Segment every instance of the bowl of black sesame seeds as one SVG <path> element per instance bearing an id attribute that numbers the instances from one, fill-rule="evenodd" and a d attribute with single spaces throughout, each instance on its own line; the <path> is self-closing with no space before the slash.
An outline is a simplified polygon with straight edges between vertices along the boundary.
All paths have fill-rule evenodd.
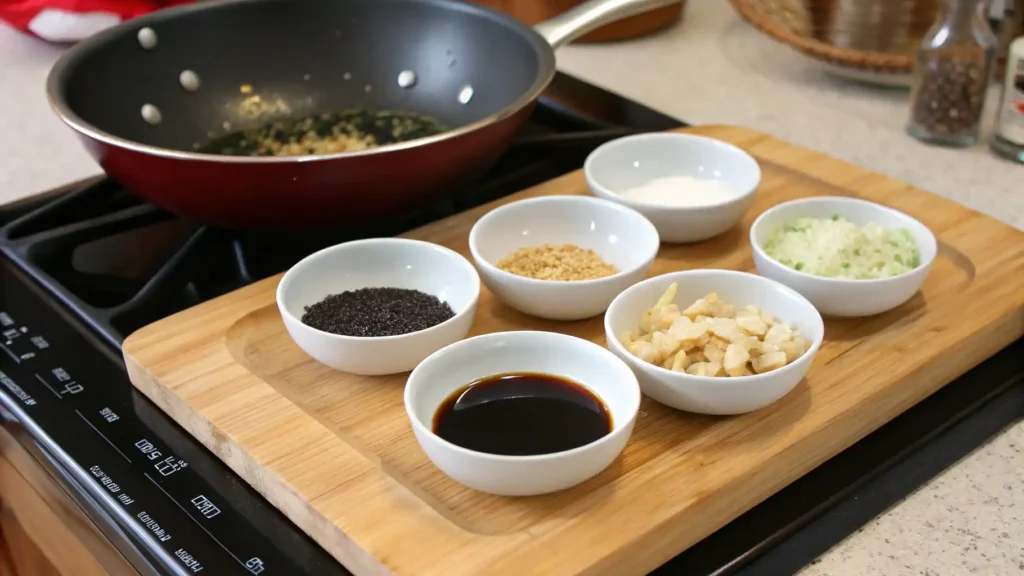
<path id="1" fill-rule="evenodd" d="M 286 328 L 296 344 L 317 361 L 341 371 L 365 375 L 383 375 L 409 371 L 430 354 L 465 337 L 472 326 L 480 291 L 480 279 L 473 265 L 456 251 L 428 242 L 394 238 L 378 238 L 343 243 L 312 254 L 295 265 L 282 277 L 277 290 L 277 303 Z"/>

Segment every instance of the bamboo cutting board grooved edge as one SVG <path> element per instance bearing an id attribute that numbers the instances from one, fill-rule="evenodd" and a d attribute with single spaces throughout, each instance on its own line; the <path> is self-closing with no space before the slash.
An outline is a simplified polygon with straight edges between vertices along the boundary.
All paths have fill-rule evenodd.
<path id="1" fill-rule="evenodd" d="M 678 413 L 645 399 L 628 447 L 612 467 L 580 486 L 554 495 L 519 499 L 491 496 L 464 488 L 437 471 L 417 446 L 403 410 L 402 389 L 406 376 L 365 377 L 335 372 L 312 361 L 288 338 L 274 303 L 278 275 L 149 325 L 129 337 L 123 346 L 130 377 L 136 386 L 343 564 L 358 574 L 642 574 L 652 570 L 885 423 L 1024 334 L 1024 233 L 953 203 L 894 180 L 742 128 L 709 126 L 685 130 L 734 143 L 757 157 L 764 175 L 753 207 L 736 228 L 717 238 L 697 245 L 663 246 L 650 275 L 691 268 L 753 269 L 747 235 L 754 219 L 768 207 L 789 199 L 813 195 L 851 195 L 877 201 L 913 215 L 930 227 L 940 242 L 939 256 L 921 292 L 902 307 L 877 317 L 826 322 L 826 339 L 807 378 L 783 400 L 754 414 L 725 418 Z M 475 221 L 494 206 L 528 196 L 587 193 L 582 173 L 577 171 L 512 196 L 412 231 L 405 236 L 436 242 L 468 256 L 468 231 Z M 560 324 L 528 317 L 503 307 L 483 288 L 472 335 L 502 330 L 551 329 L 604 343 L 602 319 Z"/>

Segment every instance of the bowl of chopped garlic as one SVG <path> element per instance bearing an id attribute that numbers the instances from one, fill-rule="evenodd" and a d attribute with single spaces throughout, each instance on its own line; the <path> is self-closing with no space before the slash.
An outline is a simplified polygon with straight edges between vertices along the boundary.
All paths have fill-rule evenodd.
<path id="1" fill-rule="evenodd" d="M 914 297 L 929 275 L 938 251 L 937 239 L 925 224 L 906 214 L 885 206 L 857 198 L 820 196 L 793 200 L 776 205 L 760 215 L 751 227 L 749 236 L 755 265 L 759 274 L 789 286 L 810 300 L 822 314 L 828 317 L 864 317 L 883 313 L 898 307 Z"/>
<path id="2" fill-rule="evenodd" d="M 587 196 L 560 195 L 531 198 L 510 203 L 494 209 L 478 220 L 469 234 L 469 246 L 483 283 L 500 300 L 509 306 L 529 315 L 554 320 L 578 320 L 601 315 L 619 293 L 643 279 L 652 265 L 660 245 L 660 239 L 654 226 L 638 212 L 619 204 Z"/>
<path id="3" fill-rule="evenodd" d="M 605 331 L 609 349 L 625 361 L 635 373 L 644 395 L 673 408 L 702 414 L 727 415 L 750 412 L 772 404 L 790 392 L 806 374 L 824 338 L 824 321 L 808 299 L 778 282 L 748 273 L 724 270 L 692 270 L 661 275 L 632 286 L 614 299 L 605 316 Z"/>

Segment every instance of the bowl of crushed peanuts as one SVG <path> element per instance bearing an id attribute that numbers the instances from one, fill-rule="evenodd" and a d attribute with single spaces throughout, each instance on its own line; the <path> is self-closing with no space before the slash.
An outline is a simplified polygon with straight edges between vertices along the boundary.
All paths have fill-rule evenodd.
<path id="1" fill-rule="evenodd" d="M 772 404 L 790 392 L 804 378 L 825 336 L 822 317 L 808 300 L 795 291 L 775 281 L 752 274 L 726 270 L 693 270 L 660 275 L 630 287 L 613 301 L 604 317 L 608 348 L 625 361 L 635 373 L 644 394 L 661 403 L 680 410 L 704 414 L 729 415 L 750 412 Z"/>
<path id="2" fill-rule="evenodd" d="M 564 195 L 532 198 L 513 202 L 494 209 L 478 220 L 469 234 L 470 250 L 484 284 L 503 303 L 526 314 L 551 320 L 579 320 L 600 315 L 619 293 L 643 279 L 652 265 L 660 244 L 658 233 L 652 224 L 638 212 L 616 203 L 587 196 Z"/>

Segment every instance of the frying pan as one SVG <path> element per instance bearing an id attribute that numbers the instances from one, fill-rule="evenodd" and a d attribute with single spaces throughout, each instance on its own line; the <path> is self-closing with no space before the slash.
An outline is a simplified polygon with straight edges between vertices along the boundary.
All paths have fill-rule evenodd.
<path id="1" fill-rule="evenodd" d="M 509 146 L 555 72 L 554 49 L 606 23 L 668 4 L 674 0 L 591 0 L 532 29 L 503 14 L 480 5 L 454 0 L 229 0 L 186 5 L 153 13 L 102 32 L 69 49 L 52 69 L 46 85 L 53 110 L 76 131 L 107 174 L 148 201 L 178 214 L 230 228 L 300 228 L 365 221 L 405 213 L 444 194 L 448 188 L 484 173 Z M 229 156 L 196 152 L 196 148 L 223 134 L 284 117 L 297 118 L 355 108 L 410 111 L 436 118 L 448 129 L 440 134 L 364 150 L 316 156 L 274 157 Z M 187 70 L 199 84 L 181 81 Z"/>

